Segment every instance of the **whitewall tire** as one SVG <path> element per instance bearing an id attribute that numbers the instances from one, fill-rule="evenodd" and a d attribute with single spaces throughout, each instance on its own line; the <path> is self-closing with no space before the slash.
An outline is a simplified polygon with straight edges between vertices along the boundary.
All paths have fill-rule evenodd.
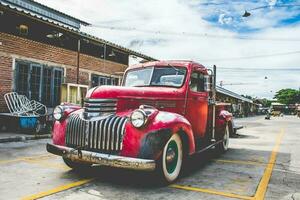
<path id="1" fill-rule="evenodd" d="M 218 143 L 218 148 L 217 148 L 220 153 L 223 153 L 227 151 L 229 147 L 229 137 L 230 133 L 229 130 L 229 126 L 227 123 L 224 130 L 224 134 L 222 140 L 222 141 L 219 145 Z"/>
<path id="2" fill-rule="evenodd" d="M 164 178 L 167 183 L 171 183 L 177 179 L 180 173 L 182 167 L 183 157 L 183 146 L 182 141 L 179 135 L 178 134 L 174 134 L 169 140 L 166 144 L 163 150 L 163 153 L 161 159 L 161 170 L 163 178 Z"/>

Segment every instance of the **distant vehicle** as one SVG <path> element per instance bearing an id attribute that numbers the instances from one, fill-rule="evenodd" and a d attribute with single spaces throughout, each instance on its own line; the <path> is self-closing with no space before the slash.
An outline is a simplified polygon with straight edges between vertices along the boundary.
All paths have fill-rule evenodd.
<path id="1" fill-rule="evenodd" d="M 278 116 L 278 117 L 283 115 L 282 114 L 280 111 L 273 111 L 272 110 L 271 115 L 275 117 Z"/>
<path id="2" fill-rule="evenodd" d="M 123 86 L 101 86 L 90 89 L 87 93 L 83 108 L 66 105 L 59 105 L 54 111 L 55 123 L 53 129 L 53 144 L 47 144 L 48 152 L 62 156 L 66 164 L 72 168 L 77 168 L 97 164 L 115 167 L 149 171 L 156 170 L 166 182 L 172 182 L 177 179 L 186 158 L 196 153 L 202 152 L 213 147 L 220 153 L 227 151 L 229 143 L 229 134 L 233 131 L 232 114 L 225 110 L 225 104 L 215 102 L 216 88 L 215 70 L 209 70 L 200 64 L 190 61 L 158 61 L 140 64 L 130 67 L 125 71 Z"/>
<path id="3" fill-rule="evenodd" d="M 265 115 L 265 119 L 270 120 L 271 116 L 269 112 L 268 112 L 266 116 Z"/>

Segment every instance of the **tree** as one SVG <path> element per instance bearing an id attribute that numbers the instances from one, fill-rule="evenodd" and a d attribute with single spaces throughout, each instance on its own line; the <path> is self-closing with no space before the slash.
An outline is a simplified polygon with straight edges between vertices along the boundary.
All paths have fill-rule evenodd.
<path id="1" fill-rule="evenodd" d="M 251 100 L 254 99 L 252 96 L 246 95 L 240 95 Z"/>
<path id="2" fill-rule="evenodd" d="M 280 103 L 285 104 L 291 104 L 300 103 L 300 91 L 293 89 L 288 88 L 286 89 L 282 89 L 276 92 L 275 97 Z"/>

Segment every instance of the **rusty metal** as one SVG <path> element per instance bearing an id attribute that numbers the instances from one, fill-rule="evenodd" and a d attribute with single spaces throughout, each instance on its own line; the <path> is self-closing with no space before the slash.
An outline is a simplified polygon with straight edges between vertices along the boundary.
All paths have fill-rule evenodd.
<path id="1" fill-rule="evenodd" d="M 76 150 L 76 149 L 63 146 L 55 145 L 51 144 L 47 144 L 47 151 L 54 154 L 70 159 L 73 161 L 77 161 L 84 162 L 92 164 L 96 164 L 113 167 L 137 170 L 150 171 L 154 171 L 156 167 L 156 164 L 154 160 L 126 157 L 114 155 L 105 154 L 82 150 Z"/>

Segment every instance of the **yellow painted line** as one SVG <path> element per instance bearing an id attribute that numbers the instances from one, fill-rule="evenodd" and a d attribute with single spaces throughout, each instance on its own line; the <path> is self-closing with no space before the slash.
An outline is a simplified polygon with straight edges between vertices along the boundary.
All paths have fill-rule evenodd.
<path id="1" fill-rule="evenodd" d="M 280 133 L 277 137 L 275 146 L 272 151 L 269 161 L 262 178 L 258 186 L 256 193 L 254 197 L 257 200 L 263 200 L 265 196 L 268 186 L 272 173 L 276 160 L 277 154 L 282 140 L 283 136 L 285 133 L 286 132 L 282 129 Z"/>
<path id="2" fill-rule="evenodd" d="M 235 160 L 229 160 L 217 159 L 214 161 L 218 162 L 227 163 L 239 164 L 250 165 L 263 166 L 267 165 L 266 163 L 251 161 Z"/>
<path id="3" fill-rule="evenodd" d="M 23 200 L 33 200 L 41 198 L 57 193 L 73 188 L 79 186 L 83 185 L 90 182 L 94 180 L 95 179 L 85 179 L 75 182 L 73 182 L 68 184 L 59 186 L 55 188 L 42 192 L 36 194 L 21 198 Z"/>
<path id="4" fill-rule="evenodd" d="M 63 165 L 47 162 L 35 160 L 31 160 L 29 159 L 27 160 L 23 160 L 26 162 L 35 164 L 43 167 L 50 168 L 58 169 L 66 171 L 71 169 L 65 165 Z"/>
<path id="5" fill-rule="evenodd" d="M 8 160 L 0 160 L 0 164 L 3 165 L 1 164 L 6 164 L 10 163 L 24 161 L 32 159 L 31 160 L 43 159 L 47 159 L 51 157 L 53 157 L 56 155 L 48 154 L 41 154 L 43 155 L 39 155 L 27 157 L 22 157 L 14 159 Z"/>
<path id="6" fill-rule="evenodd" d="M 239 199 L 252 200 L 253 198 L 254 197 L 245 196 L 229 193 L 213 190 L 209 189 L 199 188 L 187 186 L 172 184 L 174 185 L 170 185 L 171 188 L 173 188 L 185 190 L 199 192 L 211 194 L 215 195 L 224 196 L 226 197 Z"/>
<path id="7" fill-rule="evenodd" d="M 265 196 L 267 189 L 276 161 L 277 154 L 284 134 L 285 134 L 284 130 L 282 129 L 280 133 L 278 135 L 276 141 L 275 146 L 273 149 L 268 163 L 262 178 L 257 188 L 256 192 L 254 196 L 246 196 L 229 193 L 208 189 L 194 187 L 181 185 L 174 184 L 169 186 L 169 187 L 179 189 L 198 192 L 206 193 L 216 195 L 232 198 L 250 200 L 263 200 Z M 227 160 L 223 160 L 219 159 L 215 161 L 234 163 L 239 164 L 252 164 L 256 165 L 259 164 L 266 165 L 263 163 L 249 161 Z"/>

